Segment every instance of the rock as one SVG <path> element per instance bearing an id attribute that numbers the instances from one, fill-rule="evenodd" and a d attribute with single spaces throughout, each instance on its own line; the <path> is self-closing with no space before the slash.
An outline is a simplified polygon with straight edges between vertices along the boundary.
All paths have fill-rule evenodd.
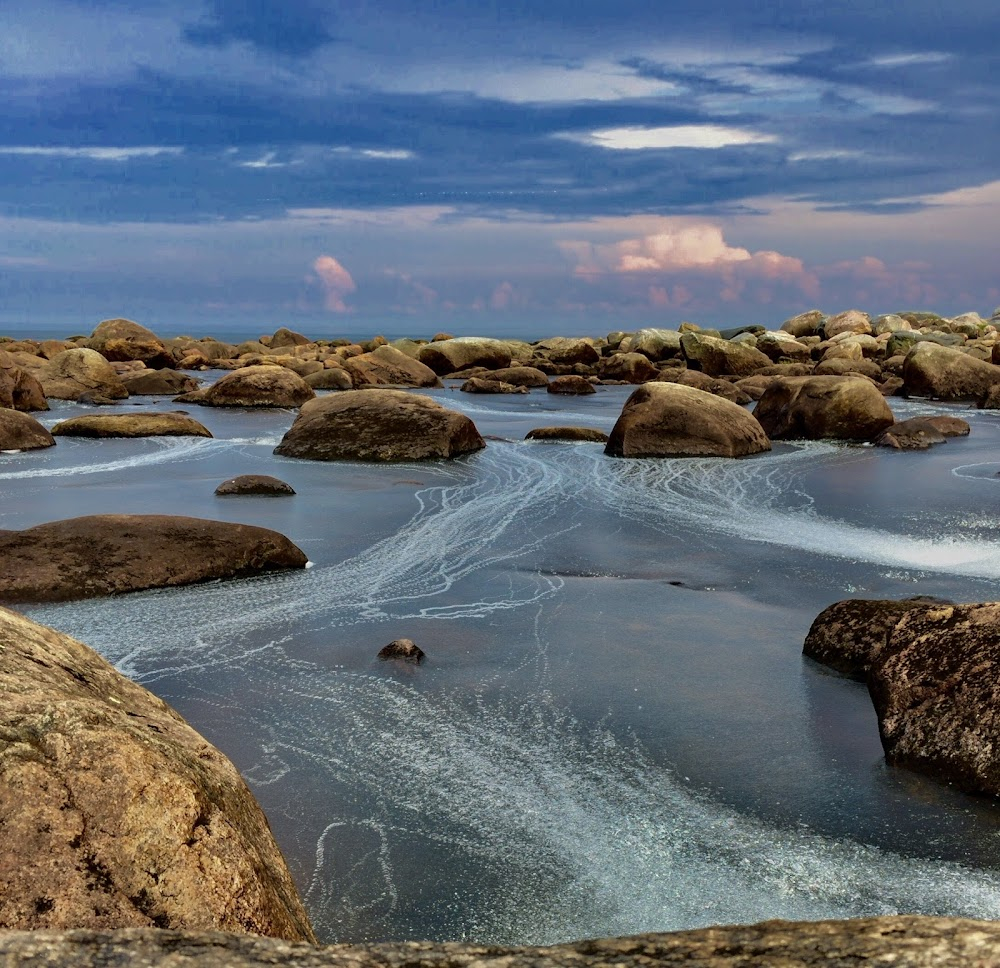
<path id="1" fill-rule="evenodd" d="M 786 362 L 799 363 L 811 363 L 811 349 L 784 331 L 777 332 L 765 332 L 757 338 L 756 347 L 774 363 Z"/>
<path id="2" fill-rule="evenodd" d="M 350 373 L 343 367 L 339 366 L 328 367 L 309 375 L 304 378 L 306 383 L 315 390 L 349 390 L 353 388 L 353 380 Z"/>
<path id="3" fill-rule="evenodd" d="M 91 348 L 78 348 L 64 351 L 58 354 L 36 373 L 47 397 L 54 399 L 76 400 L 84 393 L 91 390 L 109 399 L 117 400 L 127 398 L 128 392 L 119 376 L 101 354 Z"/>
<path id="4" fill-rule="evenodd" d="M 10 408 L 0 408 L 0 451 L 19 451 L 40 449 L 52 446 L 56 443 L 51 433 L 38 421 L 30 415 Z"/>
<path id="5" fill-rule="evenodd" d="M 1000 383 L 1000 366 L 975 358 L 956 349 L 925 341 L 917 343 L 906 355 L 903 368 L 904 390 L 907 395 L 931 398 L 948 401 L 973 401 L 984 400 L 992 387 Z"/>
<path id="6" fill-rule="evenodd" d="M 753 413 L 771 439 L 820 439 L 871 440 L 895 423 L 892 411 L 875 385 L 865 377 L 843 376 L 801 377 L 778 378 L 763 392 Z"/>
<path id="7" fill-rule="evenodd" d="M 106 396 L 97 391 L 89 390 L 80 394 L 76 401 L 79 403 L 94 406 L 116 406 L 120 401 Z"/>
<path id="8" fill-rule="evenodd" d="M 877 336 L 888 333 L 892 333 L 911 330 L 912 326 L 908 321 L 897 315 L 893 314 L 886 314 L 878 317 L 873 321 L 872 326 L 873 333 Z"/>
<path id="9" fill-rule="evenodd" d="M 411 639 L 401 638 L 391 642 L 380 650 L 377 657 L 382 661 L 392 660 L 403 661 L 415 664 L 421 663 L 425 659 L 425 654 Z"/>
<path id="10" fill-rule="evenodd" d="M 826 318 L 825 314 L 818 310 L 811 310 L 786 320 L 781 326 L 780 329 L 796 338 L 807 336 L 814 336 L 818 334 Z"/>
<path id="11" fill-rule="evenodd" d="M 87 343 L 88 347 L 100 353 L 106 360 L 115 362 L 140 361 L 151 369 L 174 368 L 176 364 L 173 354 L 164 342 L 152 332 L 139 324 L 127 319 L 117 318 L 103 321 L 96 327 Z"/>
<path id="12" fill-rule="evenodd" d="M 885 351 L 886 358 L 899 355 L 905 356 L 917 343 L 932 343 L 937 345 L 957 348 L 962 346 L 966 341 L 965 337 L 960 335 L 935 332 L 924 333 L 916 331 L 897 331 L 892 334 L 886 344 Z"/>
<path id="13" fill-rule="evenodd" d="M 473 422 L 464 415 L 448 409 L 428 397 L 396 390 L 374 389 L 348 391 L 314 400 L 304 405 L 295 421 L 274 452 L 279 455 L 314 460 L 406 461 L 456 457 L 481 449 L 485 444 Z"/>
<path id="14" fill-rule="evenodd" d="M 881 367 L 874 361 L 862 358 L 852 359 L 835 357 L 831 358 L 826 357 L 814 367 L 813 374 L 817 376 L 826 376 L 833 375 L 837 376 L 855 373 L 877 381 L 882 375 Z"/>
<path id="15" fill-rule="evenodd" d="M 646 384 L 634 391 L 627 401 L 610 435 L 605 451 L 609 456 L 628 457 L 674 456 L 706 456 L 739 457 L 770 450 L 770 442 L 757 421 L 743 408 L 727 400 L 701 390 L 679 384 L 655 382 Z"/>
<path id="16" fill-rule="evenodd" d="M 531 366 L 511 366 L 492 371 L 483 371 L 490 374 L 488 378 L 515 386 L 532 388 L 539 387 L 546 387 L 549 381 L 548 376 L 540 370 Z"/>
<path id="17" fill-rule="evenodd" d="M 710 376 L 732 375 L 741 376 L 749 376 L 772 362 L 765 354 L 753 347 L 697 333 L 684 333 L 681 338 L 681 346 L 689 368 L 698 369 Z"/>
<path id="18" fill-rule="evenodd" d="M 196 390 L 200 385 L 198 381 L 175 370 L 160 370 L 144 369 L 120 374 L 121 379 L 129 395 L 175 395 Z"/>
<path id="19" fill-rule="evenodd" d="M 308 337 L 284 327 L 281 327 L 275 331 L 269 342 L 269 348 L 274 349 L 279 349 L 298 346 L 306 346 L 312 344 Z"/>
<path id="20" fill-rule="evenodd" d="M 214 493 L 219 496 L 240 495 L 256 495 L 279 496 L 295 495 L 295 490 L 288 484 L 273 476 L 250 474 L 232 478 L 220 484 L 216 489 Z"/>
<path id="21" fill-rule="evenodd" d="M 311 942 L 312 929 L 266 819 L 234 765 L 161 700 L 119 674 L 108 662 L 82 643 L 0 607 L 0 822 L 5 846 L 0 855 L 0 927 L 7 929 L 154 927 L 228 930 Z"/>
<path id="22" fill-rule="evenodd" d="M 580 427 L 543 427 L 533 429 L 525 436 L 525 440 L 558 441 L 585 442 L 593 442 L 606 443 L 609 439 L 608 434 L 596 429 Z"/>
<path id="23" fill-rule="evenodd" d="M 302 377 L 285 367 L 269 365 L 254 365 L 236 370 L 226 374 L 209 388 L 180 396 L 179 400 L 206 406 L 223 407 L 276 407 L 295 408 L 315 398 L 315 393 Z"/>
<path id="24" fill-rule="evenodd" d="M 920 598 L 907 600 L 876 600 L 854 599 L 839 601 L 825 608 L 812 623 L 803 646 L 804 655 L 853 679 L 865 682 L 874 654 L 886 644 L 888 635 L 903 616 L 914 609 L 929 607 L 929 600 Z"/>
<path id="25" fill-rule="evenodd" d="M 378 347 L 370 352 L 343 360 L 343 368 L 352 375 L 354 387 L 375 386 L 441 387 L 442 382 L 435 372 L 429 367 L 392 346 L 386 345 Z"/>
<path id="26" fill-rule="evenodd" d="M 857 310 L 848 310 L 826 318 L 822 328 L 825 339 L 830 339 L 843 333 L 872 334 L 871 318 L 868 313 Z"/>
<path id="27" fill-rule="evenodd" d="M 535 351 L 546 357 L 554 363 L 570 365 L 579 363 L 591 366 L 600 360 L 600 354 L 594 345 L 592 340 L 561 337 L 555 337 L 540 341 L 535 344 Z"/>
<path id="28" fill-rule="evenodd" d="M 212 433 L 199 422 L 188 416 L 177 413 L 142 413 L 120 414 L 84 415 L 67 419 L 56 424 L 52 430 L 53 436 L 64 436 L 94 438 L 133 438 L 155 436 L 189 436 L 212 437 Z"/>
<path id="29" fill-rule="evenodd" d="M 21 531 L 0 531 L 0 603 L 44 602 L 96 597 L 151 588 L 170 587 L 226 578 L 243 577 L 274 569 L 304 568 L 308 560 L 298 547 L 278 532 L 255 526 L 169 515 L 93 515 L 46 523 Z"/>
<path id="30" fill-rule="evenodd" d="M 890 633 L 886 645 L 873 656 L 868 682 L 887 762 L 925 773 L 969 792 L 1000 796 L 1000 677 L 1000 602 L 966 605 L 946 605 L 916 609 L 903 616 Z"/>
<path id="31" fill-rule="evenodd" d="M 947 416 L 937 417 L 915 417 L 894 424 L 874 440 L 874 445 L 896 449 L 919 450 L 927 449 L 934 444 L 943 443 L 949 436 L 967 436 L 970 432 L 970 425 L 964 420 Z"/>
<path id="32" fill-rule="evenodd" d="M 657 377 L 659 371 L 644 354 L 637 352 L 615 353 L 601 360 L 597 369 L 598 376 L 602 379 L 611 380 L 621 380 L 631 384 L 641 384 Z"/>
<path id="33" fill-rule="evenodd" d="M 575 395 L 584 395 L 596 393 L 594 385 L 585 377 L 577 375 L 564 375 L 553 378 L 547 385 L 547 392 L 552 394 Z"/>
<path id="34" fill-rule="evenodd" d="M 527 386 L 517 386 L 496 380 L 474 377 L 465 381 L 459 389 L 464 392 L 487 394 L 526 394 L 530 392 Z"/>
<path id="35" fill-rule="evenodd" d="M 681 334 L 677 331 L 658 328 L 645 328 L 639 330 L 629 338 L 628 352 L 641 354 L 654 363 L 681 356 Z"/>
<path id="36" fill-rule="evenodd" d="M 418 359 L 439 375 L 454 373 L 473 367 L 480 366 L 493 370 L 508 367 L 511 363 L 511 350 L 503 341 L 476 337 L 460 337 L 430 343 L 421 348 Z"/>
<path id="37" fill-rule="evenodd" d="M 25 412 L 49 410 L 49 408 L 42 385 L 32 373 L 20 367 L 9 353 L 0 348 L 0 407 Z"/>
<path id="38" fill-rule="evenodd" d="M 691 386 L 722 397 L 732 402 L 742 406 L 751 402 L 753 398 L 743 390 L 734 384 L 726 380 L 713 378 L 700 371 L 694 370 L 672 368 L 661 372 L 656 378 L 657 382 L 670 382 Z"/>

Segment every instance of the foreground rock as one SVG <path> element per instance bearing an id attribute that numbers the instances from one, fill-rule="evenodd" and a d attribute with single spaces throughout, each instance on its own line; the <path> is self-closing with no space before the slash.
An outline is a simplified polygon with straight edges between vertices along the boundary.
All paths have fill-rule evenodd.
<path id="1" fill-rule="evenodd" d="M 423 942 L 317 946 L 230 934 L 133 929 L 111 932 L 11 932 L 0 936 L 0 953 L 10 965 L 73 965 L 82 968 L 109 968 L 114 965 L 208 968 L 224 965 L 234 968 L 511 968 L 684 968 L 843 968 L 866 965 L 883 965 L 895 968 L 950 968 L 995 965 L 1000 949 L 1000 923 L 953 918 L 909 916 L 888 916 L 849 920 L 808 922 L 770 921 L 754 925 L 716 927 L 659 934 L 589 940 L 542 948 L 506 948 L 471 944 Z"/>
<path id="2" fill-rule="evenodd" d="M 890 407 L 876 386 L 866 378 L 847 376 L 782 377 L 771 383 L 758 400 L 754 415 L 771 439 L 820 439 L 871 440 L 893 425 L 894 418 Z"/>
<path id="3" fill-rule="evenodd" d="M 973 793 L 1000 796 L 1000 640 L 1000 602 L 968 605 L 945 605 L 912 610 L 893 627 L 885 646 L 874 655 L 867 682 L 879 721 L 880 733 L 887 762 L 922 772 Z"/>
<path id="4" fill-rule="evenodd" d="M 382 648 L 377 655 L 378 659 L 384 661 L 402 661 L 414 664 L 419 664 L 425 659 L 425 654 L 412 640 L 404 638 L 394 640 Z"/>
<path id="5" fill-rule="evenodd" d="M 874 440 L 875 445 L 902 450 L 926 450 L 933 445 L 945 442 L 948 437 L 967 436 L 970 432 L 970 425 L 962 419 L 946 416 L 916 417 L 896 423 Z"/>
<path id="6" fill-rule="evenodd" d="M 577 427 L 544 427 L 533 429 L 526 434 L 525 440 L 587 442 L 595 442 L 606 443 L 610 437 L 604 432 L 593 428 Z"/>
<path id="7" fill-rule="evenodd" d="M 216 489 L 214 493 L 219 496 L 243 495 L 268 496 L 286 496 L 295 495 L 295 490 L 288 484 L 275 477 L 268 475 L 241 475 L 221 483 Z"/>
<path id="8" fill-rule="evenodd" d="M 42 449 L 52 446 L 56 443 L 52 435 L 42 424 L 29 414 L 6 408 L 0 408 L 0 451 L 18 451 Z"/>
<path id="9" fill-rule="evenodd" d="M 0 607 L 0 818 L 4 847 L 0 854 L 0 926 L 6 929 L 160 927 L 228 930 L 299 940 L 313 940 L 312 929 L 264 816 L 235 767 L 161 700 L 119 674 L 110 664 L 80 642 Z"/>
<path id="10" fill-rule="evenodd" d="M 312 401 L 303 406 L 298 416 L 273 453 L 283 456 L 314 460 L 407 461 L 457 457 L 483 448 L 485 444 L 473 422 L 464 415 L 448 409 L 428 397 L 396 390 L 375 389 L 347 391 Z"/>
<path id="11" fill-rule="evenodd" d="M 133 438 L 153 436 L 189 436 L 212 437 L 212 433 L 199 422 L 188 416 L 177 413 L 147 413 L 84 415 L 67 419 L 56 424 L 52 430 L 53 436 L 66 436 L 96 438 Z"/>
<path id="12" fill-rule="evenodd" d="M 21 531 L 0 531 L 0 603 L 43 602 L 95 597 L 152 588 L 178 586 L 207 581 L 247 576 L 274 569 L 304 568 L 308 558 L 287 538 L 275 531 L 255 526 L 169 515 L 93 515 L 47 523 Z"/>
<path id="13" fill-rule="evenodd" d="M 228 373 L 208 388 L 181 395 L 178 401 L 216 407 L 277 408 L 295 408 L 315 398 L 314 390 L 296 373 L 285 367 L 270 365 L 253 365 Z"/>
<path id="14" fill-rule="evenodd" d="M 976 358 L 959 350 L 925 341 L 916 343 L 906 355 L 903 367 L 904 391 L 907 395 L 932 398 L 947 401 L 977 401 L 984 400 L 992 387 L 1000 383 L 1000 366 Z"/>
<path id="15" fill-rule="evenodd" d="M 632 393 L 610 435 L 605 453 L 612 456 L 628 457 L 675 456 L 707 456 L 740 457 L 771 450 L 770 441 L 755 418 L 741 407 L 716 395 L 680 384 L 658 383 L 645 384 Z"/>

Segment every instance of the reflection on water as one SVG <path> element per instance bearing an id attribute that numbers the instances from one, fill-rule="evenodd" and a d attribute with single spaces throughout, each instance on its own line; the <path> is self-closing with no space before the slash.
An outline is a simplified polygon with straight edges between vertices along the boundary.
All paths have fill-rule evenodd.
<path id="1" fill-rule="evenodd" d="M 329 941 L 431 936 L 531 942 L 775 917 L 806 918 L 911 911 L 1000 918 L 996 815 L 991 805 L 884 767 L 865 689 L 801 661 L 801 642 L 813 616 L 829 602 L 852 595 L 938 594 L 965 601 L 998 597 L 1000 544 L 992 515 L 998 479 L 975 470 L 990 463 L 999 427 L 990 414 L 973 414 L 973 436 L 916 456 L 821 444 L 785 445 L 752 460 L 612 460 L 597 445 L 522 443 L 531 427 L 559 423 L 610 428 L 629 389 L 614 387 L 585 400 L 558 401 L 543 393 L 495 400 L 437 391 L 500 439 L 475 456 L 445 464 L 374 467 L 282 460 L 270 454 L 293 414 L 204 412 L 215 440 L 65 441 L 41 456 L 0 457 L 1 526 L 20 527 L 72 513 L 123 511 L 191 514 L 275 526 L 303 546 L 315 566 L 307 571 L 123 597 L 31 609 L 32 617 L 73 633 L 173 704 L 240 765 L 266 810 L 321 935 Z M 228 476 L 273 473 L 296 487 L 294 499 L 219 499 L 213 487 Z M 430 656 L 420 668 L 376 663 L 378 648 L 405 634 Z"/>

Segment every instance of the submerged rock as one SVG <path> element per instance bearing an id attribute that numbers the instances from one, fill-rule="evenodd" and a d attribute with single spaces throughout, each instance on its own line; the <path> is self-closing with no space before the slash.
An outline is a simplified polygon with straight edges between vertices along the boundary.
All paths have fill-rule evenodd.
<path id="1" fill-rule="evenodd" d="M 419 664 L 424 660 L 425 654 L 411 639 L 401 638 L 391 642 L 379 651 L 377 658 L 384 661 L 393 660 Z"/>
<path id="2" fill-rule="evenodd" d="M 37 420 L 29 414 L 7 408 L 0 408 L 0 451 L 18 451 L 42 449 L 53 446 L 56 442 L 50 432 Z"/>
<path id="3" fill-rule="evenodd" d="M 873 441 L 876 446 L 886 447 L 903 450 L 919 450 L 928 449 L 932 445 L 945 442 L 948 437 L 969 435 L 971 427 L 967 422 L 958 418 L 945 416 L 935 417 L 916 417 L 896 423 Z"/>
<path id="4" fill-rule="evenodd" d="M 217 487 L 214 493 L 219 496 L 240 495 L 257 495 L 280 496 L 295 495 L 295 490 L 285 482 L 275 477 L 268 475 L 242 475 L 223 482 Z"/>
<path id="5" fill-rule="evenodd" d="M 86 415 L 70 418 L 56 424 L 52 430 L 52 435 L 94 438 L 133 438 L 153 436 L 189 436 L 212 437 L 212 433 L 199 422 L 188 416 L 177 413 L 146 413 Z"/>
<path id="6" fill-rule="evenodd" d="M 596 429 L 581 427 L 543 427 L 533 429 L 527 433 L 524 440 L 557 441 L 584 442 L 593 442 L 606 443 L 610 437 L 604 432 Z"/>

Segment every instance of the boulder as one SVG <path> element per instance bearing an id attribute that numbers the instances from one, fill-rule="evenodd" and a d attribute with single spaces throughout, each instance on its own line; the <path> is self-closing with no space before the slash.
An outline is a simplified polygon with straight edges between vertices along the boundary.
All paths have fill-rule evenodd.
<path id="1" fill-rule="evenodd" d="M 314 460 L 406 461 L 457 457 L 483 448 L 485 444 L 473 422 L 464 415 L 448 409 L 426 396 L 388 389 L 346 391 L 306 403 L 274 452 L 282 456 Z"/>
<path id="2" fill-rule="evenodd" d="M 0 820 L 5 848 L 0 853 L 0 927 L 7 929 L 104 929 L 128 927 L 214 929 L 306 941 L 315 940 L 309 921 L 264 815 L 234 765 L 161 700 L 117 672 L 107 661 L 79 641 L 0 607 Z"/>
<path id="3" fill-rule="evenodd" d="M 967 436 L 970 432 L 970 425 L 962 419 L 946 416 L 936 417 L 916 417 L 895 423 L 874 440 L 874 445 L 902 450 L 924 450 L 935 444 L 943 443 L 950 436 Z"/>
<path id="4" fill-rule="evenodd" d="M 645 328 L 639 330 L 629 338 L 628 352 L 641 354 L 654 363 L 681 356 L 681 334 L 677 331 L 658 328 Z"/>
<path id="5" fill-rule="evenodd" d="M 659 370 L 653 364 L 646 355 L 636 352 L 623 353 L 619 352 L 602 359 L 597 367 L 597 374 L 601 379 L 610 380 L 619 380 L 632 384 L 640 384 L 657 377 Z"/>
<path id="6" fill-rule="evenodd" d="M 377 386 L 442 387 L 442 381 L 431 368 L 390 345 L 384 345 L 366 353 L 343 360 L 343 367 L 352 376 L 354 387 Z"/>
<path id="7" fill-rule="evenodd" d="M 754 347 L 692 332 L 681 335 L 681 346 L 689 368 L 698 369 L 710 376 L 732 375 L 739 376 L 749 376 L 761 368 L 770 365 L 772 361 L 763 353 Z"/>
<path id="8" fill-rule="evenodd" d="M 742 406 L 751 402 L 753 398 L 743 390 L 733 383 L 723 379 L 713 378 L 700 371 L 683 368 L 672 368 L 662 371 L 657 377 L 655 381 L 677 383 L 694 387 L 722 397 Z"/>
<path id="9" fill-rule="evenodd" d="M 957 348 L 963 346 L 966 341 L 964 336 L 957 334 L 950 334 L 938 332 L 898 331 L 892 333 L 886 343 L 885 352 L 886 358 L 899 355 L 905 356 L 917 343 L 932 343 L 937 345 Z"/>
<path id="10" fill-rule="evenodd" d="M 872 323 L 872 330 L 875 336 L 911 330 L 912 326 L 908 321 L 897 315 L 893 314 L 885 314 L 876 318 Z"/>
<path id="11" fill-rule="evenodd" d="M 813 374 L 819 376 L 854 374 L 859 374 L 873 380 L 880 380 L 882 373 L 881 367 L 872 360 L 861 358 L 859 353 L 859 359 L 850 359 L 842 357 L 826 357 L 814 367 Z"/>
<path id="12" fill-rule="evenodd" d="M 515 386 L 521 386 L 531 388 L 547 386 L 549 381 L 548 376 L 540 370 L 531 366 L 511 366 L 492 371 L 483 371 L 489 373 L 489 378 L 495 380 Z"/>
<path id="13" fill-rule="evenodd" d="M 780 329 L 796 338 L 814 336 L 819 333 L 826 318 L 825 314 L 818 310 L 811 310 L 794 316 L 782 323 Z"/>
<path id="14" fill-rule="evenodd" d="M 973 357 L 956 349 L 925 341 L 917 343 L 906 355 L 903 368 L 904 390 L 907 395 L 950 401 L 973 401 L 984 400 L 992 387 L 1000 383 L 1000 366 Z"/>
<path id="15" fill-rule="evenodd" d="M 525 440 L 584 442 L 593 442 L 606 443 L 609 435 L 597 429 L 580 427 L 543 427 L 533 429 L 525 436 Z"/>
<path id="16" fill-rule="evenodd" d="M 778 377 L 762 394 L 753 413 L 770 439 L 822 439 L 871 440 L 894 424 L 893 414 L 878 388 L 869 379 L 853 376 Z"/>
<path id="17" fill-rule="evenodd" d="M 787 362 L 800 363 L 811 363 L 811 349 L 786 332 L 766 332 L 757 337 L 756 348 L 766 355 L 773 363 Z"/>
<path id="18" fill-rule="evenodd" d="M 153 369 L 174 368 L 177 364 L 169 346 L 151 331 L 137 323 L 127 319 L 117 318 L 103 321 L 96 327 L 87 343 L 88 347 L 98 352 L 108 360 L 113 362 L 138 361 Z"/>
<path id="19" fill-rule="evenodd" d="M 600 354 L 594 345 L 592 340 L 563 337 L 555 337 L 540 341 L 534 345 L 535 352 L 544 356 L 554 363 L 559 364 L 573 365 L 578 363 L 592 366 L 600 360 Z"/>
<path id="20" fill-rule="evenodd" d="M 90 348 L 76 348 L 59 353 L 35 373 L 47 397 L 54 399 L 76 400 L 86 391 L 94 391 L 107 398 L 116 400 L 127 398 L 128 392 L 121 379 L 102 354 Z"/>
<path id="21" fill-rule="evenodd" d="M 632 393 L 610 435 L 605 451 L 607 455 L 620 457 L 697 456 L 741 457 L 770 450 L 771 445 L 760 425 L 745 409 L 716 395 L 680 384 L 656 382 L 643 385 Z"/>
<path id="22" fill-rule="evenodd" d="M 0 349 L 0 407 L 26 412 L 33 411 L 44 411 L 49 409 L 43 387 L 37 378 L 29 371 L 22 368 L 8 352 Z"/>
<path id="23" fill-rule="evenodd" d="M 838 335 L 845 333 L 865 334 L 870 335 L 872 331 L 871 319 L 868 313 L 857 310 L 849 310 L 827 317 L 822 327 L 823 334 L 826 339 L 830 339 Z"/>
<path id="24" fill-rule="evenodd" d="M 493 370 L 510 366 L 512 357 L 510 348 L 502 341 L 477 337 L 460 337 L 452 339 L 432 342 L 421 347 L 418 356 L 419 361 L 426 365 L 438 375 L 445 375 L 478 366 Z"/>
<path id="25" fill-rule="evenodd" d="M 302 377 L 285 367 L 270 365 L 253 365 L 227 373 L 210 387 L 179 396 L 178 401 L 217 407 L 276 407 L 295 408 L 314 398 L 315 393 Z"/>
<path id="26" fill-rule="evenodd" d="M 268 344 L 270 349 L 281 349 L 290 347 L 311 345 L 311 342 L 308 337 L 284 327 L 281 327 L 275 331 Z"/>
<path id="27" fill-rule="evenodd" d="M 198 381 L 175 370 L 155 370 L 149 368 L 119 374 L 129 396 L 142 395 L 175 395 L 196 390 L 201 386 Z"/>
<path id="28" fill-rule="evenodd" d="M 304 378 L 306 383 L 315 390 L 349 390 L 353 388 L 353 380 L 351 374 L 342 366 L 326 366 L 323 370 L 310 374 Z"/>
<path id="29" fill-rule="evenodd" d="M 52 446 L 56 443 L 52 435 L 42 424 L 29 414 L 9 408 L 0 408 L 0 451 L 19 451 L 40 449 Z"/>
<path id="30" fill-rule="evenodd" d="M 214 493 L 219 496 L 242 495 L 269 496 L 284 496 L 295 495 L 295 490 L 288 484 L 273 476 L 252 474 L 238 476 L 221 483 L 216 489 Z"/>
<path id="31" fill-rule="evenodd" d="M 921 772 L 974 793 L 1000 797 L 1000 602 L 964 605 L 945 605 L 916 609 L 903 616 L 890 633 L 886 644 L 873 656 L 868 681 L 887 762 Z"/>
<path id="32" fill-rule="evenodd" d="M 184 414 L 140 412 L 128 414 L 88 414 L 61 421 L 52 428 L 52 436 L 62 436 L 96 438 L 133 438 L 155 436 L 189 436 L 212 437 L 211 432 L 199 422 Z"/>
<path id="33" fill-rule="evenodd" d="M 594 385 L 585 377 L 570 374 L 555 377 L 547 384 L 547 392 L 551 394 L 574 395 L 584 395 L 596 393 Z"/>
<path id="34" fill-rule="evenodd" d="M 463 392 L 485 394 L 526 394 L 530 392 L 527 386 L 517 386 L 497 380 L 474 377 L 465 381 L 459 389 Z"/>
<path id="35" fill-rule="evenodd" d="M 254 526 L 179 516 L 122 514 L 86 516 L 46 523 L 20 531 L 0 531 L 0 603 L 45 602 L 97 597 L 150 588 L 178 586 L 207 581 L 248 576 L 275 569 L 304 568 L 308 558 L 289 539 L 275 531 Z"/>
<path id="36" fill-rule="evenodd" d="M 425 654 L 411 639 L 401 638 L 391 642 L 378 652 L 377 659 L 384 661 L 392 660 L 406 662 L 419 665 L 425 658 Z"/>

